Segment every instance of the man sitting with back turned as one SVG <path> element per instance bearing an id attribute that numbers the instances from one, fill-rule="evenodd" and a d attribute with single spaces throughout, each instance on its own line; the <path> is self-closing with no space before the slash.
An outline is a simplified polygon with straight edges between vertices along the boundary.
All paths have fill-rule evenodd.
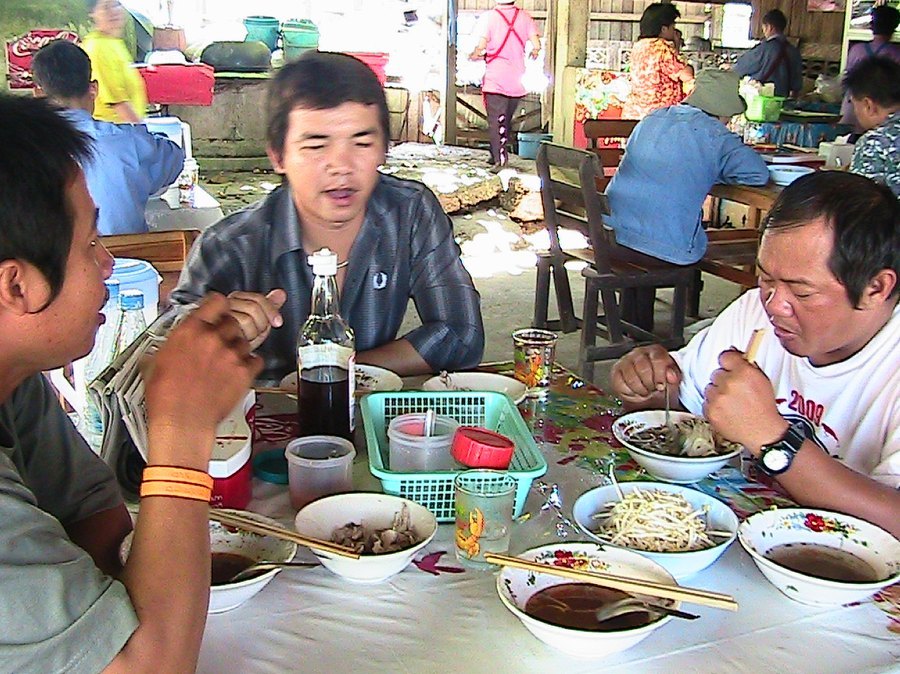
<path id="1" fill-rule="evenodd" d="M 896 196 L 900 198 L 900 121 L 900 63 L 886 58 L 877 57 L 863 61 L 847 73 L 844 80 L 858 123 L 866 130 L 855 145 L 850 165 L 850 171 L 869 177 L 888 186 Z"/>
<path id="2" fill-rule="evenodd" d="M 362 62 L 345 54 L 310 51 L 275 74 L 268 94 L 267 127 L 268 155 L 276 171 L 285 177 L 284 184 L 254 206 L 231 215 L 206 230 L 194 246 L 171 300 L 188 303 L 210 289 L 229 294 L 234 314 L 266 362 L 264 379 L 277 379 L 296 368 L 296 336 L 309 313 L 313 276 L 306 257 L 325 246 L 337 253 L 341 312 L 356 334 L 357 362 L 382 366 L 403 375 L 472 367 L 479 362 L 485 345 L 479 295 L 462 264 L 450 222 L 433 193 L 423 184 L 380 174 L 377 169 L 384 162 L 388 139 L 388 113 L 383 90 L 373 72 Z M 422 325 L 397 338 L 410 297 L 415 303 Z M 283 303 L 283 320 L 274 318 Z"/>
<path id="3" fill-rule="evenodd" d="M 94 155 L 83 167 L 91 196 L 98 207 L 98 229 L 101 235 L 141 233 L 149 231 L 144 212 L 148 198 L 177 179 L 184 163 L 184 153 L 178 145 L 161 135 L 152 134 L 142 125 L 119 124 L 92 119 L 92 113 L 98 85 L 90 79 L 91 65 L 88 55 L 78 46 L 66 40 L 55 40 L 40 49 L 33 57 L 32 70 L 35 83 L 35 95 L 48 97 L 55 103 L 65 108 L 65 116 L 81 131 L 89 135 L 93 141 Z"/>
<path id="4" fill-rule="evenodd" d="M 149 440 L 140 511 L 126 564 L 119 562 L 120 545 L 133 526 L 112 471 L 79 436 L 43 373 L 85 356 L 92 349 L 106 295 L 104 282 L 112 273 L 113 260 L 98 238 L 95 209 L 80 167 L 89 154 L 89 140 L 44 100 L 0 94 L 0 460 L 0 671 L 21 674 L 42 674 L 47 672 L 129 674 L 195 671 L 205 623 L 210 590 L 209 465 L 218 423 L 240 401 L 260 366 L 222 296 L 211 296 L 171 332 L 143 373 Z"/>
<path id="5" fill-rule="evenodd" d="M 787 19 L 783 12 L 774 8 L 762 17 L 762 28 L 764 39 L 751 49 L 740 56 L 733 66 L 733 71 L 742 77 L 747 76 L 762 83 L 773 82 L 775 95 L 796 98 L 802 93 L 803 78 L 802 71 L 802 58 L 799 50 L 790 43 L 784 35 L 787 25 Z"/>
<path id="6" fill-rule="evenodd" d="M 742 113 L 746 107 L 738 92 L 738 77 L 729 71 L 703 70 L 697 75 L 694 92 L 681 104 L 655 110 L 638 123 L 628 140 L 624 156 L 606 192 L 611 212 L 606 221 L 614 230 L 618 244 L 675 264 L 691 264 L 700 259 L 706 251 L 707 237 L 701 223 L 701 205 L 715 183 L 761 185 L 769 180 L 768 168 L 758 154 L 724 126 L 731 116 Z"/>
<path id="7" fill-rule="evenodd" d="M 617 362 L 612 371 L 612 387 L 629 409 L 661 409 L 667 390 L 690 412 L 704 415 L 725 438 L 742 444 L 800 505 L 850 513 L 900 535 L 900 286 L 900 203 L 887 188 L 863 176 L 840 172 L 818 172 L 799 179 L 784 189 L 766 219 L 758 253 L 759 288 L 746 292 L 680 351 L 670 353 L 658 345 L 637 348 Z M 765 330 L 754 364 L 748 363 L 742 352 L 756 329 Z"/>

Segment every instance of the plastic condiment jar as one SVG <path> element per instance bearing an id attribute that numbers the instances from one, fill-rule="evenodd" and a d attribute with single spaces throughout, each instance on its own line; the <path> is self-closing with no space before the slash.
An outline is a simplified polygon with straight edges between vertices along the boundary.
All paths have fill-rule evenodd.
<path id="1" fill-rule="evenodd" d="M 511 461 L 515 448 L 513 441 L 501 434 L 479 427 L 460 427 L 455 434 L 451 448 L 451 454 L 459 462 L 468 467 L 480 467 L 506 470 Z"/>

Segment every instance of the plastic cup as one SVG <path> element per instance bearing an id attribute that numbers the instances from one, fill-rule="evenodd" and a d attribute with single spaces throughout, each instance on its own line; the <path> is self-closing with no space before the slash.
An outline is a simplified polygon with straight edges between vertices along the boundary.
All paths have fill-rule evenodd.
<path id="1" fill-rule="evenodd" d="M 352 443 L 345 439 L 336 436 L 314 435 L 292 440 L 286 447 L 285 454 L 288 464 L 288 480 L 291 504 L 294 508 L 299 509 L 315 499 L 328 495 L 352 491 L 352 466 L 356 453 Z"/>
<path id="2" fill-rule="evenodd" d="M 550 383 L 552 370 L 555 359 L 555 352 L 558 336 L 554 333 L 546 330 L 528 328 L 517 330 L 512 333 L 514 352 L 514 372 L 515 378 L 522 382 L 530 389 L 540 389 L 548 387 Z"/>
<path id="3" fill-rule="evenodd" d="M 454 480 L 455 493 L 456 553 L 458 561 L 466 567 L 478 570 L 488 570 L 496 567 L 483 559 L 487 552 L 502 554 L 508 552 L 517 481 L 506 472 L 491 470 L 478 469 L 461 472 Z"/>
<path id="4" fill-rule="evenodd" d="M 387 432 L 389 443 L 389 462 L 390 470 L 396 472 L 428 472 L 454 470 L 459 468 L 450 451 L 453 438 L 460 423 L 449 417 L 439 416 L 434 417 L 434 427 L 431 435 L 425 436 L 425 413 L 411 413 L 398 416 L 391 420 Z"/>

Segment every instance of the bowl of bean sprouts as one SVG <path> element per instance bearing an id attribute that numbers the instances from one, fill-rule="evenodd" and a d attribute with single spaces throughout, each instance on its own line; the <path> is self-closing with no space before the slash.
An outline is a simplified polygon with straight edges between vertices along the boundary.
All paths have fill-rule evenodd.
<path id="1" fill-rule="evenodd" d="M 578 498 L 573 507 L 573 518 L 586 535 L 602 544 L 625 548 L 643 555 L 663 566 L 676 579 L 686 578 L 712 565 L 735 540 L 739 523 L 735 514 L 726 504 L 702 492 L 679 485 L 657 482 L 627 482 L 594 488 Z"/>
<path id="2" fill-rule="evenodd" d="M 612 429 L 615 437 L 627 450 L 631 457 L 655 479 L 680 484 L 695 483 L 722 467 L 740 454 L 742 447 L 719 436 L 705 419 L 686 412 L 672 411 L 667 424 L 665 411 L 660 410 L 636 411 L 619 417 L 614 423 Z"/>

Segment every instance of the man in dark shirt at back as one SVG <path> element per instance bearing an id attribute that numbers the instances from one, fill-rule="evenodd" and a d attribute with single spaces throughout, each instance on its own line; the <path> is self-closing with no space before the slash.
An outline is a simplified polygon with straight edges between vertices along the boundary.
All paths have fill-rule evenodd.
<path id="1" fill-rule="evenodd" d="M 296 368 L 296 336 L 309 313 L 313 275 L 307 257 L 324 246 L 337 253 L 341 313 L 355 331 L 357 362 L 377 365 L 405 375 L 469 368 L 479 363 L 485 346 L 479 296 L 461 260 L 450 222 L 433 193 L 424 184 L 383 175 L 376 169 L 384 162 L 388 139 L 388 114 L 383 90 L 372 70 L 349 55 L 311 51 L 285 67 L 273 78 L 268 100 L 267 142 L 270 161 L 286 182 L 258 204 L 229 216 L 204 232 L 195 245 L 171 300 L 187 304 L 211 289 L 229 295 L 233 315 L 265 361 L 264 379 L 277 379 Z M 398 338 L 398 333 L 411 297 L 423 324 Z"/>
<path id="2" fill-rule="evenodd" d="M 775 95 L 795 98 L 800 95 L 803 83 L 802 70 L 802 58 L 798 49 L 788 42 L 784 34 L 788 22 L 783 12 L 774 9 L 765 14 L 762 20 L 763 40 L 753 48 L 739 57 L 732 69 L 742 77 L 746 76 L 763 83 L 774 82 Z"/>

